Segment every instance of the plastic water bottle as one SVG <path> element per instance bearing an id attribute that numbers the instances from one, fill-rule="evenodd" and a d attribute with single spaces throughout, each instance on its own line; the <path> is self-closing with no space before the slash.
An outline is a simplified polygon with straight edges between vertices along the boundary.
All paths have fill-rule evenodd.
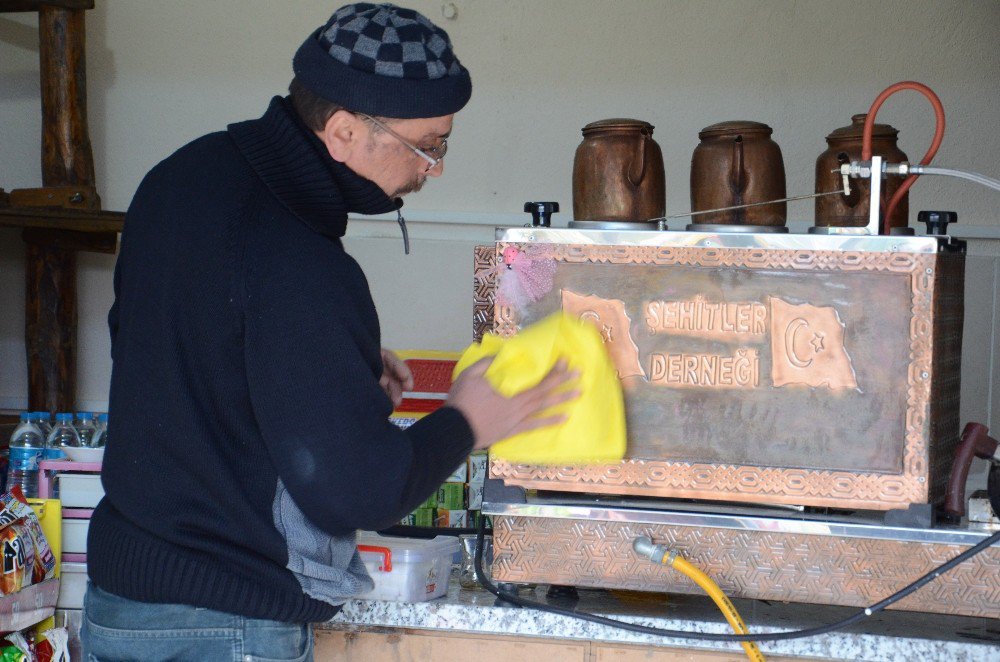
<path id="1" fill-rule="evenodd" d="M 104 448 L 107 444 L 108 434 L 107 430 L 108 424 L 108 413 L 102 413 L 98 415 L 96 427 L 96 432 L 90 445 L 95 448 Z"/>
<path id="2" fill-rule="evenodd" d="M 44 448 L 45 443 L 39 429 L 35 424 L 29 413 L 25 412 L 20 415 L 20 423 L 13 433 L 9 443 L 9 465 L 7 479 L 7 490 L 11 489 L 15 485 L 20 486 L 25 497 L 33 498 L 38 496 L 38 463 Z"/>
<path id="3" fill-rule="evenodd" d="M 9 445 L 4 447 L 0 448 L 0 470 L 3 470 L 0 474 L 0 492 L 6 492 L 7 476 L 9 472 Z"/>
<path id="4" fill-rule="evenodd" d="M 52 460 L 65 458 L 67 454 L 62 450 L 66 447 L 81 447 L 80 437 L 73 425 L 73 413 L 56 413 L 56 423 L 46 440 L 43 459 Z"/>
<path id="5" fill-rule="evenodd" d="M 92 441 L 96 433 L 95 418 L 93 412 L 77 412 L 77 421 L 75 427 L 80 439 L 81 446 L 86 447 L 92 446 Z"/>
<path id="6" fill-rule="evenodd" d="M 51 419 L 49 412 L 43 411 L 31 412 L 35 424 L 38 428 L 42 435 L 43 440 L 46 439 L 52 430 Z"/>

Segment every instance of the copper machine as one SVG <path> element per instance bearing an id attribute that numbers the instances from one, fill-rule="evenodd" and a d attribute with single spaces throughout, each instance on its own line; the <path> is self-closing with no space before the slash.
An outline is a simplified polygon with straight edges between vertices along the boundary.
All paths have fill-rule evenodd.
<path id="1" fill-rule="evenodd" d="M 990 534 L 962 520 L 943 524 L 941 508 L 959 439 L 958 405 L 962 340 L 965 245 L 934 224 L 929 235 L 879 234 L 884 172 L 921 166 L 882 165 L 880 156 L 865 154 L 864 161 L 842 164 L 844 179 L 860 176 L 870 191 L 871 221 L 867 227 L 822 228 L 806 234 L 788 233 L 785 227 L 703 224 L 676 231 L 644 222 L 625 230 L 620 218 L 603 230 L 592 221 L 558 230 L 545 223 L 497 230 L 496 242 L 475 250 L 475 331 L 507 335 L 559 309 L 593 322 L 601 332 L 624 388 L 628 431 L 628 456 L 618 464 L 596 466 L 521 466 L 491 458 L 483 510 L 494 518 L 493 577 L 496 581 L 691 593 L 699 591 L 682 576 L 643 560 L 631 550 L 637 536 L 671 546 L 709 574 L 729 596 L 852 606 L 870 606 Z M 901 609 L 1000 618 L 1000 547 L 994 545 L 895 605 Z M 521 275 L 535 264 L 552 278 L 515 302 L 495 296 L 515 274 L 509 256 L 518 255 Z"/>

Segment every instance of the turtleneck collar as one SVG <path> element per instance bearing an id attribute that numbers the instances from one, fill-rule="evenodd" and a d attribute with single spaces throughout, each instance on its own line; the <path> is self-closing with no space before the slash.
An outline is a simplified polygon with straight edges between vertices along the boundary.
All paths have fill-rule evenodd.
<path id="1" fill-rule="evenodd" d="M 228 130 L 238 148 L 273 194 L 293 213 L 314 230 L 326 236 L 340 238 L 346 233 L 347 213 L 378 214 L 396 211 L 401 201 L 391 199 L 373 182 L 355 173 L 343 164 L 332 159 L 320 139 L 303 124 L 288 101 L 280 97 L 274 97 L 262 118 L 229 125 Z"/>

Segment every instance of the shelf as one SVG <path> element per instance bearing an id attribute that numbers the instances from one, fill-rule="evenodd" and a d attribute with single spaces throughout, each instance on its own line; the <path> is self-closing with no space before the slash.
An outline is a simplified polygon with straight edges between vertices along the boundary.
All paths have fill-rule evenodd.
<path id="1" fill-rule="evenodd" d="M 16 12 L 39 11 L 46 6 L 55 8 L 70 9 L 94 9 L 94 0 L 0 0 L 0 13 Z"/>
<path id="2" fill-rule="evenodd" d="M 52 230 L 69 230 L 81 232 L 122 232 L 125 216 L 124 212 L 80 210 L 50 208 L 0 207 L 0 226 L 47 229 Z"/>
<path id="3" fill-rule="evenodd" d="M 102 467 L 102 462 L 82 462 L 65 459 L 57 460 L 41 460 L 39 463 L 39 470 L 59 470 L 81 472 L 100 472 Z"/>
<path id="4" fill-rule="evenodd" d="M 59 578 L 51 578 L 42 582 L 29 586 L 9 595 L 0 597 L 0 632 L 11 632 L 18 631 L 36 624 L 49 617 L 54 615 L 59 593 L 60 582 Z"/>

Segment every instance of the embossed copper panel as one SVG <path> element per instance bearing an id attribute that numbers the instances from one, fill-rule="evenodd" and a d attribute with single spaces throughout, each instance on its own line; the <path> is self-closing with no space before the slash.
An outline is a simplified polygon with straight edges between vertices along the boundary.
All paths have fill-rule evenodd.
<path id="1" fill-rule="evenodd" d="M 473 311 L 473 337 L 476 342 L 480 342 L 485 332 L 492 331 L 494 316 L 494 296 L 496 276 L 496 254 L 494 244 L 477 246 L 474 248 Z"/>
<path id="2" fill-rule="evenodd" d="M 593 322 L 601 331 L 624 386 L 629 438 L 627 460 L 609 467 L 537 467 L 491 461 L 490 476 L 535 489 L 761 502 L 885 510 L 939 499 L 948 463 L 957 440 L 964 255 L 918 252 L 572 244 L 496 243 L 491 264 L 485 250 L 477 252 L 477 314 L 487 312 L 487 278 L 493 278 L 493 292 L 510 289 L 511 270 L 494 267 L 515 252 L 555 264 L 550 288 L 532 304 L 494 306 L 494 331 L 505 336 L 559 308 Z"/>
<path id="3" fill-rule="evenodd" d="M 494 581 L 631 589 L 656 592 L 697 593 L 701 590 L 681 573 L 638 556 L 632 551 L 632 540 L 643 535 L 672 548 L 708 574 L 728 596 L 861 607 L 876 603 L 968 548 L 957 544 L 941 544 L 761 531 L 515 516 L 494 516 Z M 889 608 L 893 609 L 1000 618 L 1000 549 L 992 546 Z"/>

